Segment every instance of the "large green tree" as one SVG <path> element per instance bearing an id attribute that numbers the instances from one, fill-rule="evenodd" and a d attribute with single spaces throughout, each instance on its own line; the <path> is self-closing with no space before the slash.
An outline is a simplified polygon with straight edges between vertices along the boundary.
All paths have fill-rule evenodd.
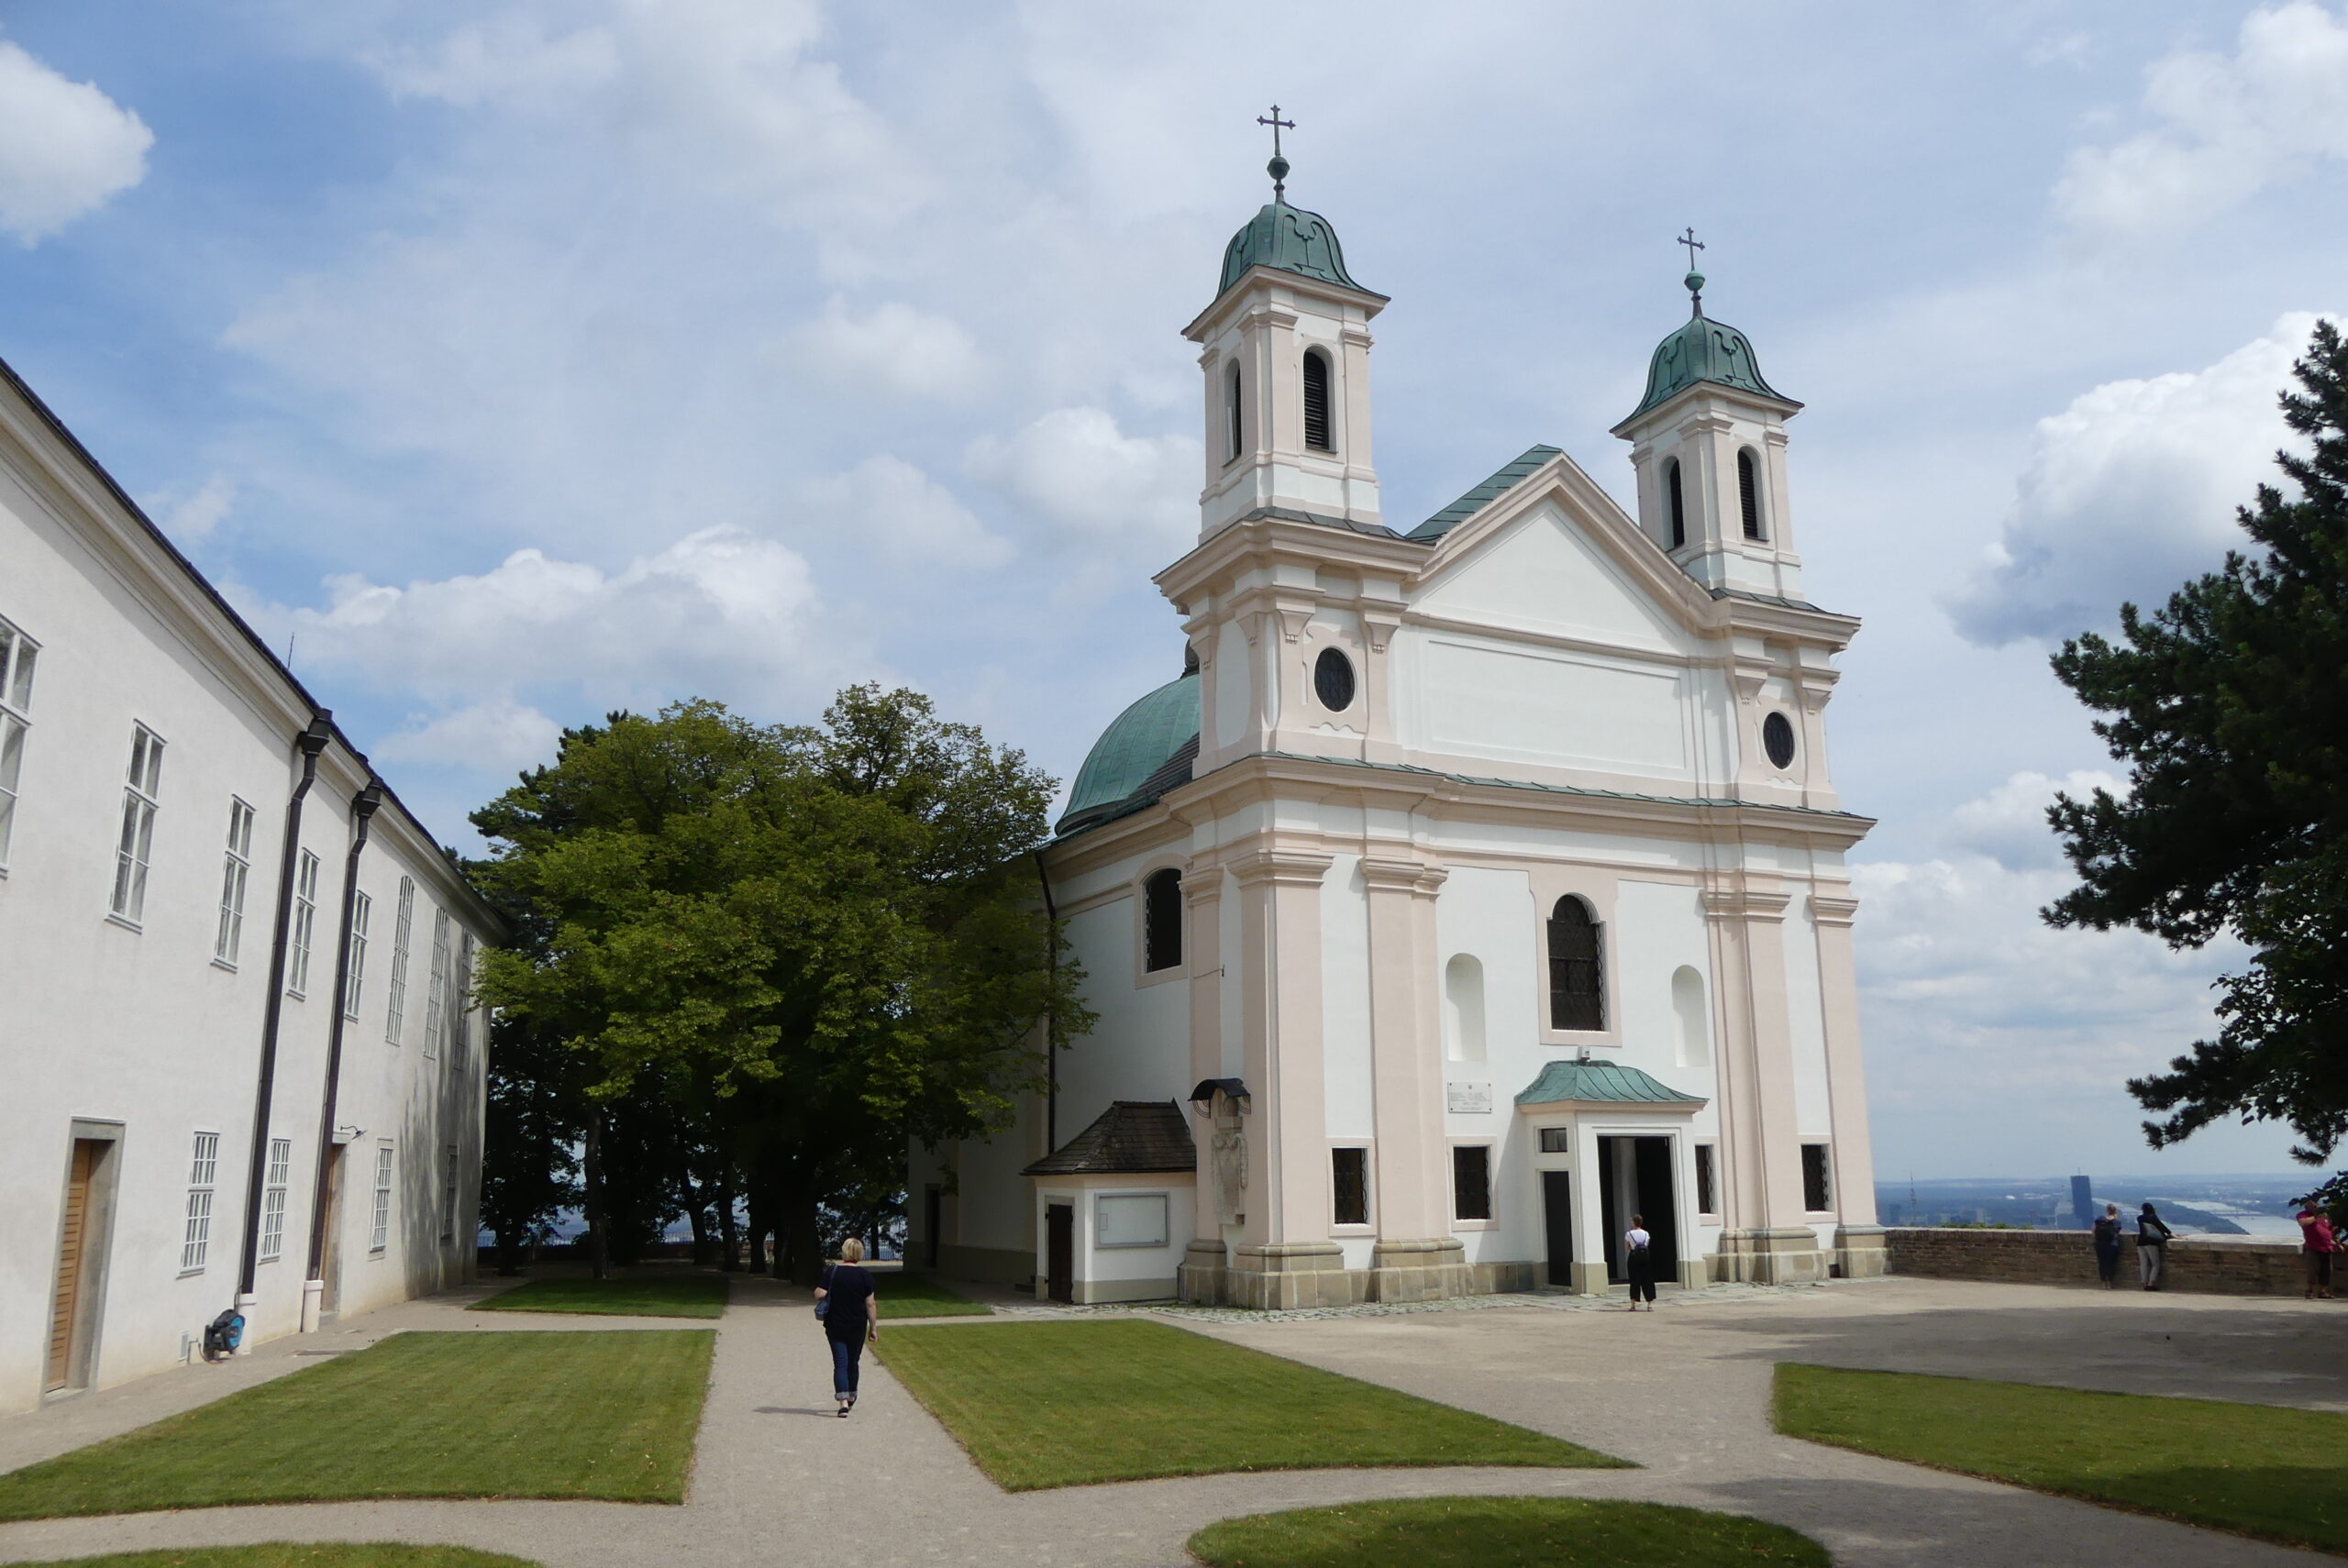
<path id="1" fill-rule="evenodd" d="M 880 1171 L 900 1169 L 907 1140 L 966 1136 L 1001 1127 L 1040 1072 L 1039 1027 L 1062 1042 L 1088 1023 L 1058 933 L 1036 908 L 1028 855 L 1045 840 L 1052 780 L 971 727 L 942 722 L 920 694 L 863 686 L 842 693 L 817 727 L 759 726 L 703 701 L 565 734 L 555 764 L 534 771 L 472 817 L 493 850 L 478 873 L 500 901 L 527 910 L 526 941 L 487 958 L 479 988 L 483 1001 L 546 1027 L 581 1061 L 598 1166 L 622 1103 L 648 1095 L 685 1114 L 737 1165 L 753 1209 L 770 1213 L 798 1275 L 808 1275 L 823 1245 L 821 1215 L 854 1204 Z M 685 1176 L 695 1139 L 659 1132 L 674 1154 L 640 1153 Z"/>
<path id="2" fill-rule="evenodd" d="M 2332 323 L 2320 323 L 2281 404 L 2288 425 L 2309 440 L 2306 454 L 2277 454 L 2293 492 L 2264 484 L 2239 519 L 2257 550 L 2230 553 L 2221 569 L 2187 583 L 2149 616 L 2123 604 L 2118 640 L 2090 634 L 2066 643 L 2053 661 L 2056 675 L 2102 717 L 2094 727 L 2130 772 L 2125 797 L 2099 790 L 2082 801 L 2060 796 L 2049 814 L 2081 882 L 2045 911 L 2055 925 L 2138 927 L 2180 947 L 2198 947 L 2229 932 L 2250 948 L 2247 966 L 2220 980 L 2219 1032 L 2128 1088 L 2158 1120 L 2144 1124 L 2155 1148 L 2223 1118 L 2285 1121 L 2300 1136 L 2299 1158 L 2322 1161 L 2348 1132 L 2348 350 Z"/>

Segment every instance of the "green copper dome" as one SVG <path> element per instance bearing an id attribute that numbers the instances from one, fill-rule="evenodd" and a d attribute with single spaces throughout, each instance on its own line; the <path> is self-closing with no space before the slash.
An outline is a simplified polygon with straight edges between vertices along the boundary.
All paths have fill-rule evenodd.
<path id="1" fill-rule="evenodd" d="M 1339 242 L 1329 222 L 1319 215 L 1293 207 L 1278 198 L 1265 206 L 1235 235 L 1226 248 L 1217 296 L 1230 288 L 1251 266 L 1261 265 L 1368 293 L 1346 272 Z"/>
<path id="2" fill-rule="evenodd" d="M 1703 315 L 1699 293 L 1691 319 L 1664 339 L 1654 351 L 1645 393 L 1630 418 L 1635 418 L 1693 384 L 1709 381 L 1787 403 L 1793 403 L 1769 386 L 1760 374 L 1750 341 L 1741 331 Z M 1703 281 L 1700 274 L 1689 274 L 1690 293 L 1700 291 Z"/>
<path id="3" fill-rule="evenodd" d="M 1197 737 L 1201 728 L 1200 677 L 1189 672 L 1134 702 L 1109 725 L 1092 747 L 1076 778 L 1059 829 L 1063 834 L 1086 823 L 1078 819 L 1101 815 L 1135 796 Z"/>

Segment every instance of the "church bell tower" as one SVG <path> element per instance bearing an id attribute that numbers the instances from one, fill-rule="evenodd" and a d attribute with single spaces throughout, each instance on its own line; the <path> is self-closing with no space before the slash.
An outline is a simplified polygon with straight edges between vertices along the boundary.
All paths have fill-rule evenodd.
<path id="1" fill-rule="evenodd" d="M 1287 204 L 1284 182 L 1290 166 L 1279 150 L 1277 132 L 1286 125 L 1274 110 L 1275 152 L 1268 167 L 1275 184 L 1274 197 L 1229 241 L 1215 300 L 1184 332 L 1202 349 L 1205 468 L 1202 504 L 1202 539 L 1241 518 L 1268 510 L 1367 526 L 1380 525 L 1378 484 L 1371 456 L 1368 325 L 1389 301 L 1357 284 L 1347 273 L 1337 237 L 1327 219 Z"/>

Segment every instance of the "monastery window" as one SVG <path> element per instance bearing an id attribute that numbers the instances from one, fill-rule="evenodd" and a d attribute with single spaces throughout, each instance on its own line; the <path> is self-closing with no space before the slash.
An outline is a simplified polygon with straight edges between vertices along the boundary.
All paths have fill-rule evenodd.
<path id="1" fill-rule="evenodd" d="M 1304 433 L 1305 445 L 1311 449 L 1331 452 L 1335 451 L 1331 414 L 1331 369 L 1328 355 L 1323 350 L 1314 348 L 1304 354 L 1302 364 Z"/>
<path id="2" fill-rule="evenodd" d="M 1569 1127 L 1551 1127 L 1539 1128 L 1538 1149 L 1541 1154 L 1570 1154 L 1573 1151 L 1573 1130 Z"/>
<path id="3" fill-rule="evenodd" d="M 393 1180 L 395 1156 L 393 1145 L 387 1142 L 379 1144 L 376 1153 L 370 1239 L 370 1253 L 381 1253 L 387 1250 L 392 1204 Z"/>
<path id="4" fill-rule="evenodd" d="M 1568 894 L 1558 900 L 1547 923 L 1551 1027 L 1562 1031 L 1597 1032 L 1606 1028 L 1602 993 L 1601 930 L 1586 900 Z"/>
<path id="5" fill-rule="evenodd" d="M 1143 939 L 1145 972 L 1156 973 L 1177 967 L 1183 962 L 1183 916 L 1180 872 L 1169 867 L 1152 873 L 1143 883 Z"/>
<path id="6" fill-rule="evenodd" d="M 371 900 L 365 892 L 356 892 L 353 897 L 352 916 L 346 961 L 347 973 L 342 1005 L 343 1018 L 355 1021 L 359 1015 L 370 919 L 371 911 Z"/>
<path id="7" fill-rule="evenodd" d="M 1479 960 L 1468 954 L 1455 955 L 1445 966 L 1443 1031 L 1448 1060 L 1459 1063 L 1483 1063 L 1486 1059 L 1485 1001 L 1483 971 Z"/>
<path id="8" fill-rule="evenodd" d="M 1339 1226 L 1367 1226 L 1369 1222 L 1368 1189 L 1368 1149 L 1359 1146 L 1336 1148 L 1332 1151 L 1333 1224 Z"/>
<path id="9" fill-rule="evenodd" d="M 399 885 L 388 993 L 386 1043 L 395 1046 L 402 1043 L 406 986 L 415 899 L 415 886 L 412 879 L 403 876 Z"/>
<path id="10" fill-rule="evenodd" d="M 116 874 L 110 905 L 114 917 L 135 925 L 142 919 L 155 815 L 159 805 L 160 768 L 164 743 L 145 726 L 134 724 L 133 745 L 127 773 Z"/>
<path id="11" fill-rule="evenodd" d="M 1357 690 L 1355 671 L 1346 655 L 1336 647 L 1325 647 L 1316 657 L 1313 675 L 1315 694 L 1323 707 L 1332 712 L 1343 712 L 1353 705 Z"/>
<path id="12" fill-rule="evenodd" d="M 216 1132 L 194 1133 L 186 1202 L 181 1273 L 200 1272 L 205 1265 L 218 1161 L 219 1134 Z"/>
<path id="13" fill-rule="evenodd" d="M 1715 1145 L 1708 1143 L 1695 1144 L 1693 1150 L 1696 1187 L 1696 1209 L 1699 1215 L 1717 1215 L 1719 1211 Z"/>
<path id="14" fill-rule="evenodd" d="M 1487 1221 L 1492 1218 L 1490 1186 L 1490 1147 L 1483 1144 L 1458 1144 L 1452 1147 L 1456 1220 L 1464 1221 Z"/>
<path id="15" fill-rule="evenodd" d="M 1801 1147 L 1801 1165 L 1805 1208 L 1811 1212 L 1829 1212 L 1833 1207 L 1833 1198 L 1829 1145 L 1822 1143 L 1805 1143 Z"/>
<path id="16" fill-rule="evenodd" d="M 1235 359 L 1227 365 L 1224 380 L 1224 410 L 1227 436 L 1226 462 L 1235 461 L 1244 449 L 1244 417 L 1241 366 Z"/>
<path id="17" fill-rule="evenodd" d="M 7 864 L 23 748 L 29 725 L 29 701 L 38 647 L 10 623 L 0 619 L 0 869 Z"/>
<path id="18" fill-rule="evenodd" d="M 1762 732 L 1764 749 L 1771 764 L 1780 770 L 1788 769 L 1794 761 L 1796 753 L 1796 738 L 1791 723 L 1783 712 L 1773 712 L 1765 717 Z"/>
<path id="19" fill-rule="evenodd" d="M 315 933 L 320 863 L 316 855 L 304 849 L 298 859 L 294 917 L 287 967 L 286 993 L 298 999 L 305 996 Z"/>
<path id="20" fill-rule="evenodd" d="M 1665 469 L 1665 478 L 1669 529 L 1669 548 L 1677 550 L 1686 544 L 1685 507 L 1680 463 L 1677 458 L 1667 459 Z"/>
<path id="21" fill-rule="evenodd" d="M 444 1024 L 450 955 L 449 918 L 446 911 L 436 910 L 426 1001 L 426 1012 L 423 1053 L 427 1057 L 436 1057 L 438 1054 Z"/>
<path id="22" fill-rule="evenodd" d="M 252 807 L 240 799 L 231 797 L 225 853 L 224 878 L 216 937 L 216 962 L 232 968 L 238 962 L 250 866 L 251 838 L 255 814 Z"/>
<path id="23" fill-rule="evenodd" d="M 290 1176 L 291 1140 L 272 1139 L 270 1143 L 265 1174 L 260 1236 L 257 1255 L 257 1262 L 277 1261 L 282 1256 Z"/>
<path id="24" fill-rule="evenodd" d="M 1743 533 L 1746 539 L 1759 541 L 1765 539 L 1760 509 L 1758 464 L 1752 447 L 1739 449 L 1737 459 L 1739 495 Z"/>

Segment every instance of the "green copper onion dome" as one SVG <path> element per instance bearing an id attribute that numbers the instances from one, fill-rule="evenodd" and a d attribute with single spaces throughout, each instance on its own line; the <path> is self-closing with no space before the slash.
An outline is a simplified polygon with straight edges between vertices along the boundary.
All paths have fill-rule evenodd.
<path id="1" fill-rule="evenodd" d="M 1346 271 L 1339 241 L 1328 221 L 1318 214 L 1296 208 L 1277 196 L 1235 235 L 1226 248 L 1217 294 L 1228 290 L 1250 267 L 1260 265 L 1368 293 Z"/>
<path id="2" fill-rule="evenodd" d="M 1092 747 L 1076 778 L 1058 830 L 1064 834 L 1105 815 L 1137 794 L 1199 735 L 1201 727 L 1200 679 L 1196 671 L 1190 671 L 1135 701 L 1110 724 Z"/>
<path id="3" fill-rule="evenodd" d="M 1726 386 L 1789 403 L 1792 403 L 1769 385 L 1761 376 L 1749 339 L 1739 330 L 1707 317 L 1701 310 L 1700 291 L 1705 280 L 1700 273 L 1691 271 L 1685 280 L 1693 298 L 1692 318 L 1660 342 L 1652 358 L 1645 394 L 1630 418 L 1635 418 L 1690 386 L 1702 381 Z"/>

